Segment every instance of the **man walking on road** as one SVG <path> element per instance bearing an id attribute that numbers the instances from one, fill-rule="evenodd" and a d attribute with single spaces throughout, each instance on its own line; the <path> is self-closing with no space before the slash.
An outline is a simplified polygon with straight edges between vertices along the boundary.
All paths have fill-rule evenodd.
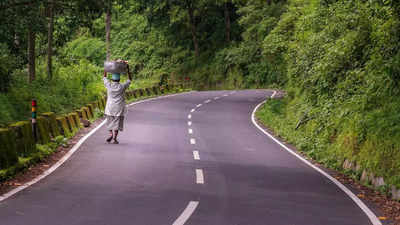
<path id="1" fill-rule="evenodd" d="M 119 131 L 123 131 L 124 119 L 127 112 L 125 100 L 125 91 L 129 86 L 131 82 L 132 78 L 131 74 L 129 70 L 129 65 L 127 65 L 128 77 L 130 78 L 124 83 L 120 85 L 120 74 L 116 73 L 112 74 L 111 82 L 107 77 L 107 72 L 104 72 L 104 76 L 103 78 L 104 84 L 107 89 L 107 101 L 105 109 L 106 121 L 106 125 L 111 135 L 105 140 L 109 143 L 113 140 L 113 144 L 118 144 L 117 136 Z"/>

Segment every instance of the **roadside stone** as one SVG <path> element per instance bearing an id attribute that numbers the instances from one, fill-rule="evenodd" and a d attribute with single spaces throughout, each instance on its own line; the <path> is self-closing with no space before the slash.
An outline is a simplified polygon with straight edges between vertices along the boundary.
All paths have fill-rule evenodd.
<path id="1" fill-rule="evenodd" d="M 83 119 L 81 117 L 81 123 L 82 123 L 84 127 L 90 127 L 91 124 L 89 120 Z"/>
<path id="2" fill-rule="evenodd" d="M 375 177 L 374 173 L 370 172 L 372 173 L 369 173 L 369 180 L 373 185 L 374 179 L 375 181 Z"/>
<path id="3" fill-rule="evenodd" d="M 361 165 L 359 164 L 358 163 L 355 167 L 355 171 L 357 172 L 361 170 Z"/>
<path id="4" fill-rule="evenodd" d="M 350 170 L 352 167 L 352 163 L 347 159 L 346 159 L 343 164 L 343 168 L 347 170 Z"/>
<path id="5" fill-rule="evenodd" d="M 376 177 L 378 178 L 374 178 L 372 181 L 373 184 L 375 188 L 382 186 L 386 185 L 385 184 L 383 177 Z"/>
<path id="6" fill-rule="evenodd" d="M 394 186 L 392 186 L 391 195 L 392 193 L 392 199 L 399 200 L 400 200 L 400 189 L 396 189 L 396 187 Z"/>
<path id="7" fill-rule="evenodd" d="M 368 183 L 370 182 L 370 178 L 369 174 L 365 169 L 362 173 L 361 178 L 361 182 Z"/>
<path id="8" fill-rule="evenodd" d="M 353 162 L 351 168 L 351 169 L 353 172 L 357 172 L 357 163 L 355 162 Z"/>

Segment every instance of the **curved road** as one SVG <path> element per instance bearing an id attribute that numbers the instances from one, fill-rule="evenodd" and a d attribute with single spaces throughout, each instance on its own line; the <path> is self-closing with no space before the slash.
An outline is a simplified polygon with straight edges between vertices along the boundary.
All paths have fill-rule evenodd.
<path id="1" fill-rule="evenodd" d="M 130 107 L 126 122 L 125 131 L 120 134 L 120 145 L 106 144 L 104 140 L 108 133 L 104 127 L 91 136 L 69 160 L 49 176 L 21 192 L 0 203 L 0 225 L 7 225 L 176 225 L 367 225 L 371 223 L 363 211 L 342 191 L 329 180 L 287 152 L 257 129 L 251 122 L 251 113 L 255 106 L 273 92 L 256 90 L 254 91 L 237 91 L 193 92 L 147 102 Z"/>

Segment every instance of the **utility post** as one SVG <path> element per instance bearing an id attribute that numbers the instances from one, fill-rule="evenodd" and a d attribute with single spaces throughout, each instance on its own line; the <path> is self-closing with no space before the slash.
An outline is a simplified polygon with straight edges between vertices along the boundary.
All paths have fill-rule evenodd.
<path id="1" fill-rule="evenodd" d="M 36 121 L 37 117 L 37 102 L 34 98 L 32 101 L 32 131 L 34 138 L 36 144 L 37 142 L 37 119 Z"/>

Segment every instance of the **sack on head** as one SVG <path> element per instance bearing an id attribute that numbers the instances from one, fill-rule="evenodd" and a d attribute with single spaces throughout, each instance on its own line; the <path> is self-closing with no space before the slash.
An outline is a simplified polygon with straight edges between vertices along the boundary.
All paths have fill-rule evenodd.
<path id="1" fill-rule="evenodd" d="M 119 61 L 105 61 L 104 64 L 104 71 L 107 72 L 117 74 L 125 73 L 127 70 L 127 64 L 125 62 Z"/>

